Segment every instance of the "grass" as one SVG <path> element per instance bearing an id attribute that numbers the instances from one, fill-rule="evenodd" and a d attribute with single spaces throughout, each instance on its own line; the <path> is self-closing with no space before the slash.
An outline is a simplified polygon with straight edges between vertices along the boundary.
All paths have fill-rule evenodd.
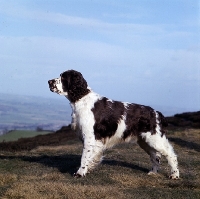
<path id="1" fill-rule="evenodd" d="M 200 129 L 188 129 L 184 130 L 171 130 L 168 135 L 173 145 L 178 156 L 181 178 L 178 180 L 168 180 L 169 168 L 164 157 L 162 160 L 161 169 L 158 175 L 148 177 L 147 173 L 151 166 L 149 158 L 136 144 L 123 144 L 109 150 L 105 153 L 105 159 L 99 167 L 84 178 L 76 179 L 72 177 L 73 173 L 78 169 L 80 162 L 82 147 L 81 143 L 78 139 L 70 138 L 63 143 L 58 142 L 57 144 L 51 145 L 46 144 L 42 146 L 39 145 L 31 150 L 15 151 L 16 152 L 0 150 L 0 198 L 7 199 L 21 198 L 28 199 L 36 198 L 37 199 L 60 199 L 64 198 L 75 199 L 80 199 L 91 198 L 100 199 L 104 198 L 111 199 L 117 198 L 121 199 L 126 198 L 149 199 L 178 198 L 176 199 L 188 198 L 195 199 L 200 198 L 200 158 L 199 154 L 200 150 Z"/>
<path id="2" fill-rule="evenodd" d="M 21 138 L 27 138 L 34 137 L 38 135 L 44 135 L 50 133 L 50 131 L 38 131 L 22 130 L 13 130 L 15 131 L 11 131 L 1 136 L 0 137 L 0 142 L 3 142 L 16 141 Z"/>

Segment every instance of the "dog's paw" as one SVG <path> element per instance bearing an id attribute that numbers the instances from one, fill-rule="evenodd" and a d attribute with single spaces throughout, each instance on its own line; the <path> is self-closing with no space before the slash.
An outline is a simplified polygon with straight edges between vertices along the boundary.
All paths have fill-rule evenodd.
<path id="1" fill-rule="evenodd" d="M 170 174 L 169 179 L 178 180 L 179 178 L 179 176 L 175 175 L 171 175 Z"/>
<path id="2" fill-rule="evenodd" d="M 86 173 L 85 171 L 80 168 L 79 169 L 76 173 L 75 172 L 73 176 L 76 178 L 78 178 L 85 177 Z"/>
<path id="3" fill-rule="evenodd" d="M 173 171 L 169 177 L 170 179 L 174 179 L 175 180 L 179 179 L 179 170 L 174 170 L 176 171 Z"/>
<path id="4" fill-rule="evenodd" d="M 73 176 L 75 178 L 79 178 L 84 177 L 78 173 L 74 173 Z"/>

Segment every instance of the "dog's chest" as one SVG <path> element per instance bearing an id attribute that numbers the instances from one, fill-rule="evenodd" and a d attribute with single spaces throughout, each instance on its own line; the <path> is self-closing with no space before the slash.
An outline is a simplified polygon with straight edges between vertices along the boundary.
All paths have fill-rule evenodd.
<path id="1" fill-rule="evenodd" d="M 95 122 L 94 117 L 93 111 L 92 113 L 92 108 L 94 104 L 95 103 L 91 103 L 91 101 L 83 100 L 78 103 L 74 104 L 72 104 L 72 127 L 76 127 L 75 128 L 74 130 L 79 131 L 85 131 L 93 129 L 93 128 Z"/>

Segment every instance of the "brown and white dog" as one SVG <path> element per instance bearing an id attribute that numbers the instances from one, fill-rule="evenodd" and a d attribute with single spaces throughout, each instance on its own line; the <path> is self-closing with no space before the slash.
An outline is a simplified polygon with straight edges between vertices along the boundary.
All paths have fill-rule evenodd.
<path id="1" fill-rule="evenodd" d="M 167 126 L 164 116 L 159 112 L 147 106 L 111 100 L 92 91 L 88 86 L 86 81 L 83 77 L 81 73 L 73 70 L 69 70 L 61 74 L 59 78 L 53 79 L 48 81 L 49 85 L 51 91 L 65 96 L 70 102 L 72 109 L 72 124 L 71 122 L 72 129 L 76 130 L 83 142 L 83 149 L 80 168 L 78 170 L 74 175 L 78 177 L 86 176 L 85 175 L 101 162 L 103 153 L 104 150 L 122 142 L 129 142 L 135 139 L 141 148 L 148 153 L 153 164 L 152 169 L 149 174 L 157 173 L 160 163 L 161 155 L 165 156 L 171 168 L 170 179 L 179 179 L 179 172 L 177 158 L 171 145 L 165 135 L 165 132 L 163 128 Z"/>

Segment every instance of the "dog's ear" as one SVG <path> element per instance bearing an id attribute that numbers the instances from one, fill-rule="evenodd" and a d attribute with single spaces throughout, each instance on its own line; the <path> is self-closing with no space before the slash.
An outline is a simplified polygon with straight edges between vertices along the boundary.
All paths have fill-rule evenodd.
<path id="1" fill-rule="evenodd" d="M 68 92 L 68 91 L 72 89 L 73 91 L 75 88 L 76 87 L 80 87 L 85 88 L 83 87 L 87 88 L 87 84 L 86 80 L 85 80 L 80 72 L 72 70 L 70 70 L 65 72 L 60 75 L 64 90 Z"/>
<path id="2" fill-rule="evenodd" d="M 68 70 L 70 71 L 67 71 L 62 74 L 61 73 L 61 78 L 63 89 L 64 91 L 68 93 L 68 97 L 71 102 L 74 102 L 80 99 L 85 95 L 88 93 L 89 93 L 89 89 L 87 87 L 87 83 L 85 79 L 83 77 L 81 73 L 73 70 Z"/>
<path id="3" fill-rule="evenodd" d="M 65 71 L 67 72 L 61 73 L 60 77 L 61 75 L 61 80 L 63 88 L 64 91 L 67 92 L 68 92 L 69 87 L 70 89 L 71 75 L 68 73 L 70 72 Z"/>

